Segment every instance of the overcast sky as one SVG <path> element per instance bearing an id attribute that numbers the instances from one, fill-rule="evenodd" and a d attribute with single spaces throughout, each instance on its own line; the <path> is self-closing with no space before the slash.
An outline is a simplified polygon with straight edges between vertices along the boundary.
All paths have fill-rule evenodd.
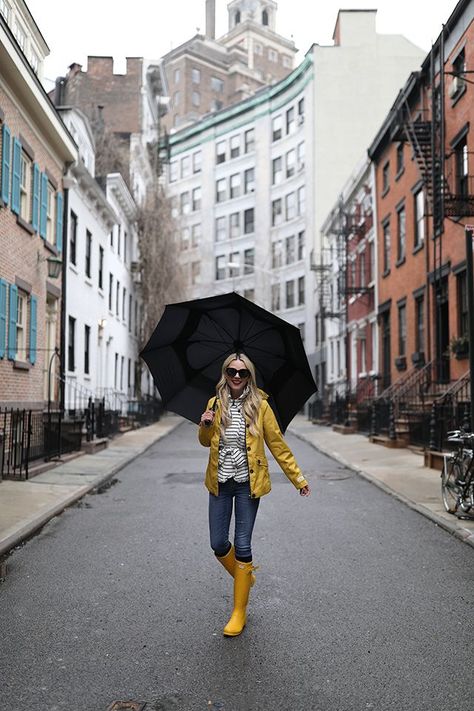
<path id="1" fill-rule="evenodd" d="M 60 0 L 27 0 L 28 5 L 52 52 L 45 65 L 45 77 L 52 80 L 66 73 L 68 65 L 76 61 L 86 66 L 87 55 L 113 55 L 116 61 L 116 70 L 123 71 L 125 56 L 142 56 L 152 59 L 157 59 L 192 36 L 199 27 L 202 32 L 205 26 L 205 0 L 100 0 L 81 0 L 77 3 Z M 293 36 L 296 45 L 300 50 L 299 61 L 313 43 L 332 44 L 332 35 L 339 8 L 377 8 L 377 32 L 387 34 L 404 34 L 408 39 L 427 51 L 438 36 L 441 29 L 456 5 L 455 0 L 278 0 L 277 31 L 284 36 Z M 216 0 L 217 11 L 216 22 L 217 37 L 227 32 L 227 0 Z"/>

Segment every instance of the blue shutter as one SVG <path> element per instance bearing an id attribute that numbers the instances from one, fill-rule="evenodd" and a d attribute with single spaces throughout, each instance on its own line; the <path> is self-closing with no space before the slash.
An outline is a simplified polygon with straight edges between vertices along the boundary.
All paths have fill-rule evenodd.
<path id="1" fill-rule="evenodd" d="M 1 196 L 2 200 L 5 204 L 9 204 L 10 186 L 11 149 L 11 134 L 9 129 L 6 124 L 3 124 L 2 131 L 2 162 L 1 185 Z"/>
<path id="2" fill-rule="evenodd" d="M 8 358 L 11 360 L 15 360 L 17 347 L 17 332 L 16 328 L 17 324 L 17 310 L 18 290 L 15 285 L 10 285 L 9 290 L 9 319 L 8 342 Z"/>
<path id="3" fill-rule="evenodd" d="M 62 250 L 63 223 L 63 196 L 61 193 L 57 193 L 56 200 L 56 246 L 59 252 L 63 251 Z"/>
<path id="4" fill-rule="evenodd" d="M 7 309 L 7 283 L 2 279 L 0 279 L 0 359 L 4 358 L 5 354 L 6 346 L 6 331 Z"/>
<path id="5" fill-rule="evenodd" d="M 46 173 L 41 173 L 40 209 L 39 230 L 41 238 L 46 239 L 47 221 L 47 213 L 48 191 L 48 179 Z"/>
<path id="6" fill-rule="evenodd" d="M 39 221 L 39 214 L 40 192 L 40 173 L 39 166 L 34 162 L 33 169 L 33 188 L 32 211 L 32 226 L 35 231 L 38 231 Z"/>
<path id="7" fill-rule="evenodd" d="M 12 187 L 11 196 L 11 209 L 18 215 L 20 211 L 20 193 L 21 171 L 21 142 L 16 138 L 14 138 L 13 143 Z"/>
<path id="8" fill-rule="evenodd" d="M 30 342 L 29 352 L 30 354 L 29 358 L 31 365 L 35 364 L 36 360 L 37 342 L 37 297 L 31 295 L 30 306 L 30 334 L 29 338 Z"/>

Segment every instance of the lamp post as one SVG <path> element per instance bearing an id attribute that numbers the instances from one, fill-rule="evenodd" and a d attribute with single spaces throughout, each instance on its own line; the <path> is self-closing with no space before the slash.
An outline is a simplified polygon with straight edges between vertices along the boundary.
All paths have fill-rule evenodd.
<path id="1" fill-rule="evenodd" d="M 473 263 L 474 235 L 474 225 L 465 225 L 466 268 L 467 272 L 467 304 L 469 317 L 468 324 L 469 350 L 470 382 L 470 416 L 471 432 L 474 432 L 474 286 Z"/>

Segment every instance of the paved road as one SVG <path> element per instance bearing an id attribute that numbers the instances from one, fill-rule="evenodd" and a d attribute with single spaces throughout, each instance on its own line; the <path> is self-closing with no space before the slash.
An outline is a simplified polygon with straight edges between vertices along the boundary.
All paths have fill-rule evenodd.
<path id="1" fill-rule="evenodd" d="M 241 637 L 226 640 L 221 633 L 231 608 L 231 582 L 209 550 L 207 532 L 207 494 L 201 482 L 207 454 L 195 441 L 195 428 L 185 423 L 120 473 L 118 482 L 101 495 L 90 496 L 45 527 L 44 531 L 10 558 L 10 572 L 0 589 L 0 709 L 11 711 L 104 711 L 114 699 L 147 701 L 147 711 L 361 711 L 465 711 L 472 704 L 472 549 L 371 485 L 291 436 L 287 438 L 314 488 L 313 497 L 302 499 L 275 466 L 271 466 L 274 491 L 262 500 L 254 535 L 254 561 L 261 566 L 252 594 L 249 623 Z"/>

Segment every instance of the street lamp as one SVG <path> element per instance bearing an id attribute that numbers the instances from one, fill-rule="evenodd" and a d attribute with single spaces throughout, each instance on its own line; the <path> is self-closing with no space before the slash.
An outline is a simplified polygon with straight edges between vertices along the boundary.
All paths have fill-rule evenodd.
<path id="1" fill-rule="evenodd" d="M 61 275 L 62 265 L 63 263 L 61 259 L 56 257 L 42 257 L 38 251 L 37 260 L 37 264 L 39 264 L 46 261 L 48 269 L 48 277 L 53 279 L 57 279 Z"/>

